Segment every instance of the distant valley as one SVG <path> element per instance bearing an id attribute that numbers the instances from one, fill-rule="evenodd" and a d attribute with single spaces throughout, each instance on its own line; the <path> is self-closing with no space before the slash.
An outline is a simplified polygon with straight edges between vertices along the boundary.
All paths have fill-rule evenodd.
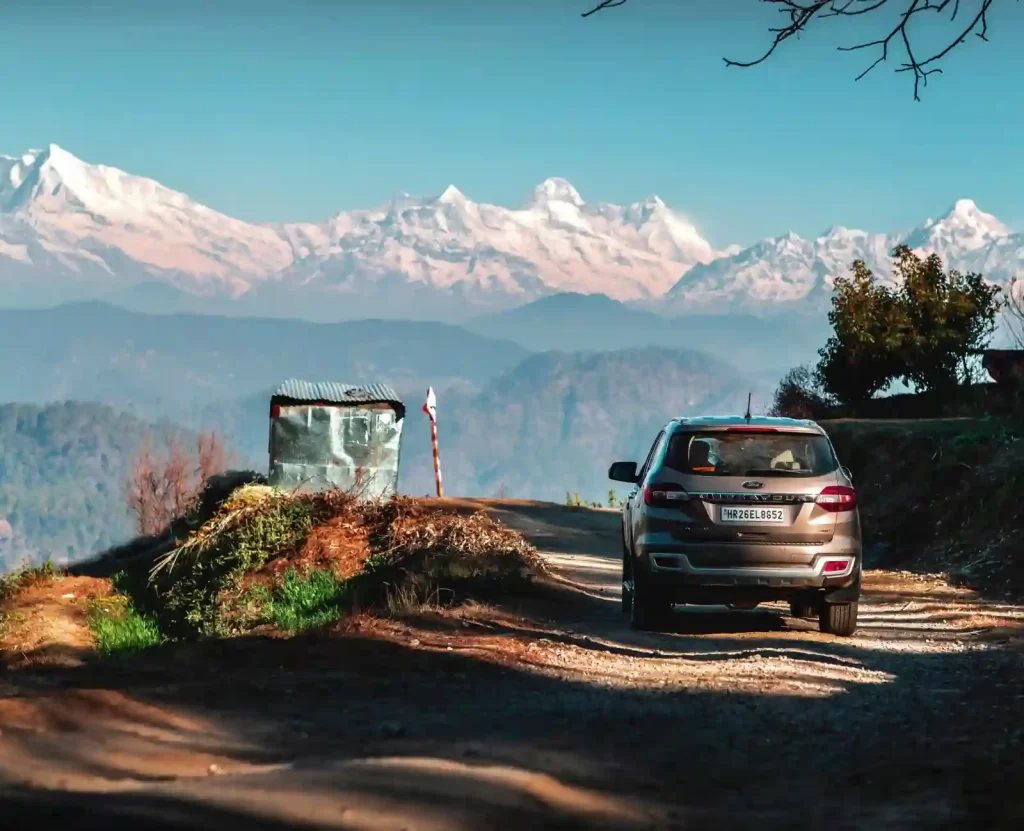
<path id="1" fill-rule="evenodd" d="M 815 359 L 817 351 L 829 336 L 827 316 L 796 315 L 768 320 L 747 314 L 691 315 L 668 317 L 632 307 L 602 295 L 558 294 L 510 310 L 474 319 L 463 325 L 469 331 L 514 342 L 538 351 L 599 351 L 659 346 L 702 351 L 773 382 L 792 367 Z"/>
<path id="2" fill-rule="evenodd" d="M 604 475 L 612 457 L 641 455 L 659 425 L 673 416 L 712 411 L 738 412 L 751 391 L 758 406 L 767 402 L 778 375 L 732 364 L 726 351 L 720 356 L 678 345 L 649 343 L 658 333 L 605 338 L 608 349 L 531 350 L 518 343 L 443 324 L 379 321 L 316 325 L 298 321 L 183 315 L 144 315 L 98 303 L 80 303 L 44 310 L 0 310 L 0 369 L 9 398 L 8 432 L 0 436 L 0 450 L 19 461 L 0 466 L 0 518 L 10 521 L 19 537 L 19 549 L 79 558 L 131 531 L 120 493 L 131 455 L 144 435 L 215 429 L 246 465 L 265 471 L 269 394 L 286 377 L 391 383 L 409 403 L 400 485 L 403 492 L 421 494 L 433 490 L 428 431 L 418 408 L 428 384 L 437 388 L 445 479 L 449 493 L 516 496 L 561 500 L 570 491 L 590 499 L 605 499 L 610 485 Z M 531 325 L 546 331 L 548 310 L 541 306 L 534 321 L 528 314 L 504 332 L 527 340 Z M 640 313 L 596 300 L 597 308 L 621 321 L 627 333 Z M 103 485 L 99 497 L 65 498 L 80 475 L 85 491 Z M 581 318 L 575 325 L 581 334 L 600 330 L 611 322 L 598 314 L 589 327 Z M 687 330 L 665 327 L 665 338 L 685 344 Z M 558 300 L 577 310 L 596 304 L 593 298 Z M 104 512 L 110 517 L 102 532 L 92 522 Z M 726 331 L 719 334 L 719 343 L 741 336 Z M 479 328 L 502 330 L 494 321 Z M 594 348 L 602 340 L 578 341 Z"/>

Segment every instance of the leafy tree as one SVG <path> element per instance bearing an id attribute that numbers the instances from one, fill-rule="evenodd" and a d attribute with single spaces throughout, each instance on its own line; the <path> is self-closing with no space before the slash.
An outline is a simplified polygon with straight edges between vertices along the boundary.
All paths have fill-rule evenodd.
<path id="1" fill-rule="evenodd" d="M 901 282 L 900 295 L 906 329 L 900 349 L 903 366 L 901 377 L 921 390 L 944 391 L 974 380 L 969 357 L 986 345 L 994 332 L 996 317 L 1002 305 L 1000 288 L 986 283 L 980 273 L 963 274 L 955 270 L 945 271 L 940 256 L 933 254 L 923 260 L 906 246 L 900 246 L 893 252 L 895 271 Z"/>
<path id="2" fill-rule="evenodd" d="M 862 260 L 856 260 L 852 268 L 852 276 L 836 278 L 829 319 L 834 333 L 819 352 L 820 359 L 816 371 L 816 379 L 825 392 L 844 404 L 859 404 L 868 400 L 902 374 L 900 355 L 906 323 L 905 308 L 896 291 L 877 282 L 873 273 Z"/>
<path id="3" fill-rule="evenodd" d="M 945 270 L 937 254 L 923 259 L 904 244 L 892 251 L 898 288 L 881 285 L 862 261 L 854 262 L 852 276 L 837 279 L 829 319 L 835 332 L 821 351 L 816 375 L 823 389 L 841 402 L 855 405 L 865 402 L 894 380 L 900 379 L 923 391 L 944 392 L 973 380 L 970 357 L 985 345 L 994 331 L 996 316 L 1002 306 L 999 288 L 985 282 L 982 274 Z"/>

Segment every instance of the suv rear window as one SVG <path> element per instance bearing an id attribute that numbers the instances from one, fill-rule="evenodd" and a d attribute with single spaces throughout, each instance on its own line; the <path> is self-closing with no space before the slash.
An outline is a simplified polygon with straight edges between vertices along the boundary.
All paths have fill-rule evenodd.
<path id="1" fill-rule="evenodd" d="M 682 432 L 674 434 L 669 443 L 664 462 L 666 466 L 684 473 L 715 476 L 783 475 L 792 476 L 817 476 L 835 471 L 839 465 L 825 436 L 805 433 L 709 431 L 705 432 Z"/>

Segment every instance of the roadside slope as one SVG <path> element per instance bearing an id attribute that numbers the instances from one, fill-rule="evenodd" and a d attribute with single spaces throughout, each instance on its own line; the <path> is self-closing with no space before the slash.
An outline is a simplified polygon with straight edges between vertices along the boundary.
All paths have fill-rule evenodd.
<path id="1" fill-rule="evenodd" d="M 1024 453 L 1020 422 L 997 418 L 946 418 L 940 419 L 882 420 L 845 419 L 821 423 L 833 440 L 840 458 L 853 472 L 865 534 L 866 562 L 870 566 L 948 573 L 953 580 L 996 596 L 1024 598 L 1024 504 L 1020 499 Z"/>

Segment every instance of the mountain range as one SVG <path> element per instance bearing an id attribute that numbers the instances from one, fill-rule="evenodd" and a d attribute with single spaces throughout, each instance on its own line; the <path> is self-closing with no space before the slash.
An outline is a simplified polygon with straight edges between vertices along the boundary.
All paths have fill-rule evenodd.
<path id="1" fill-rule="evenodd" d="M 942 255 L 951 267 L 981 272 L 1002 283 L 1024 266 L 1024 239 L 967 199 L 959 199 L 947 213 L 908 231 L 880 234 L 834 227 L 812 241 L 791 234 L 716 251 L 688 218 L 653 195 L 627 206 L 587 201 L 565 179 L 549 178 L 532 189 L 523 205 L 514 209 L 472 201 L 452 185 L 430 199 L 402 195 L 376 208 L 341 212 L 320 223 L 255 224 L 226 216 L 154 181 L 103 165 L 90 164 L 53 144 L 0 160 L 0 305 L 11 307 L 101 298 L 138 311 L 180 311 L 301 318 L 328 321 L 373 317 L 459 321 L 500 312 L 555 294 L 605 295 L 633 307 L 664 316 L 746 314 L 763 318 L 820 311 L 827 304 L 832 278 L 848 272 L 852 259 L 864 259 L 880 276 L 889 277 L 888 253 L 897 242 Z"/>

